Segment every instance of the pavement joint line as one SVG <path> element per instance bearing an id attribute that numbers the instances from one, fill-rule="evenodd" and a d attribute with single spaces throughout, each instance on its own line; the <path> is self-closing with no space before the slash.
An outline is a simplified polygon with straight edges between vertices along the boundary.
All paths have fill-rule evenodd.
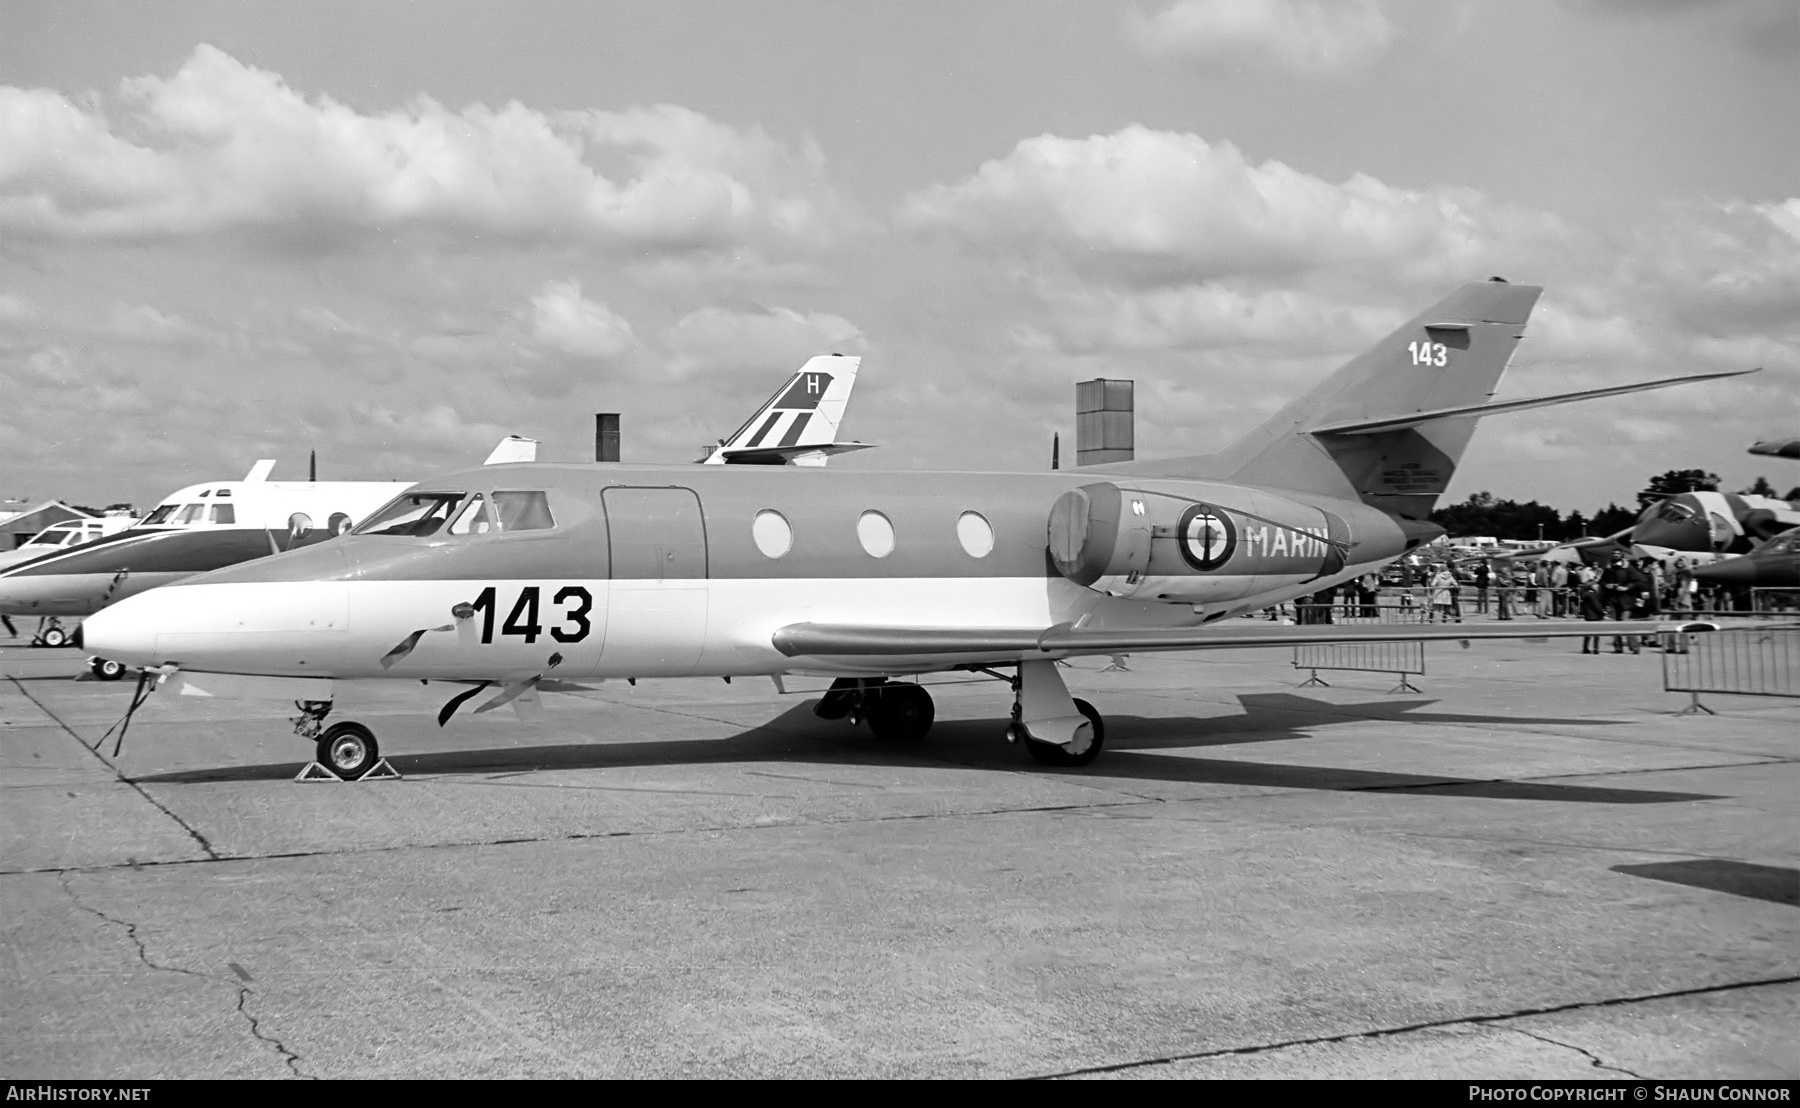
<path id="1" fill-rule="evenodd" d="M 1644 1076 L 1632 1071 L 1607 1064 L 1596 1055 L 1581 1047 L 1567 1043 L 1517 1027 L 1504 1027 L 1503 1029 L 1544 1043 L 1577 1053 L 1585 1057 L 1594 1068 L 1622 1074 L 1634 1080 L 1645 1080 Z"/>
<path id="2" fill-rule="evenodd" d="M 1694 996 L 1724 993 L 1747 989 L 1800 983 L 1800 974 L 1779 977 L 1698 987 L 1592 1001 L 1579 1001 L 1508 1012 L 1457 1017 L 1334 1035 L 1308 1037 L 1266 1044 L 1184 1053 L 1041 1074 L 1029 1079 L 1046 1080 L 1119 1072 L 1182 1062 L 1259 1054 L 1298 1047 L 1380 1039 L 1425 1031 L 1472 1025 L 1500 1024 L 1509 1020 L 1579 1011 L 1585 1011 Z"/>
<path id="3" fill-rule="evenodd" d="M 184 866 L 379 855 L 395 853 L 554 843 L 573 843 L 609 839 L 718 834 L 940 819 L 968 819 L 1064 812 L 1079 812 L 1137 806 L 1143 801 L 1119 801 L 1111 803 L 1070 804 L 972 810 L 963 812 L 924 812 L 880 816 L 661 829 L 595 831 L 546 836 L 515 836 L 478 840 L 395 844 L 360 848 L 326 849 L 247 854 L 212 855 L 206 858 L 144 859 L 90 866 L 58 867 L 0 871 L 0 880 L 51 873 L 101 873 L 124 869 L 175 868 Z"/>
<path id="4" fill-rule="evenodd" d="M 151 959 L 147 944 L 138 933 L 138 925 L 112 916 L 84 902 L 72 887 L 71 878 L 76 871 L 58 871 L 59 882 L 65 894 L 76 907 L 106 922 L 123 929 L 134 947 L 138 960 L 146 967 L 157 972 L 177 974 L 197 978 L 202 981 L 228 984 L 217 976 L 179 966 L 159 964 Z M 240 979 L 233 988 L 236 994 L 235 1010 L 245 1018 L 252 1037 L 274 1047 L 282 1057 L 289 1070 L 297 1077 L 305 1077 L 298 1068 L 299 1057 L 278 1040 L 263 1033 L 258 1019 L 246 1007 L 251 990 L 248 983 Z"/>
<path id="5" fill-rule="evenodd" d="M 964 812 L 909 813 L 857 818 L 832 818 L 804 821 L 633 831 L 600 831 L 565 835 L 431 843 L 413 843 L 356 849 L 317 850 L 222 856 L 190 829 L 207 849 L 208 858 L 141 861 L 129 864 L 140 866 L 180 866 L 212 861 L 274 860 L 388 853 L 399 851 L 583 841 L 595 839 L 759 830 L 813 826 L 833 826 L 913 820 L 970 818 L 1123 808 L 1145 805 L 1190 807 L 1242 800 L 1245 795 L 1268 796 L 1267 790 L 1218 796 L 1172 798 L 1140 795 L 1089 784 L 1095 790 L 1132 799 L 1104 803 L 1070 804 L 981 809 Z M 1453 778 L 1431 782 L 1362 786 L 1340 790 L 1347 793 L 1401 792 L 1413 789 L 1516 783 L 1572 777 L 1601 777 L 1663 771 L 1656 768 L 1538 776 L 1534 777 L 1477 779 Z M 1708 766 L 1664 767 L 1669 771 L 1794 763 L 1787 758 Z M 65 871 L 57 866 L 40 869 L 0 870 L 0 877 Z M 125 862 L 99 866 L 74 868 L 74 872 L 101 872 L 128 866 Z M 1312 789 L 1277 789 L 1275 795 L 1309 793 Z M 1060 776 L 1054 779 L 1074 783 L 1088 780 Z M 1031 770 L 1020 769 L 1002 772 L 1036 775 Z M 135 783 L 121 776 L 120 780 L 144 793 Z M 146 797 L 162 811 L 169 811 L 145 793 Z M 944 764 L 973 765 L 939 758 Z M 610 791 L 665 791 L 621 789 L 609 786 Z M 1552 844 L 1592 850 L 1579 844 Z M 188 825 L 169 813 L 184 828 Z"/>
<path id="6" fill-rule="evenodd" d="M 20 692 L 80 745 L 86 751 L 106 766 L 120 783 L 127 786 L 180 827 L 195 841 L 208 857 L 216 859 L 220 857 L 207 839 L 178 815 L 153 797 L 133 779 L 127 777 L 113 762 L 100 752 L 97 745 L 90 747 L 83 738 L 20 683 L 17 678 L 7 674 L 8 678 Z"/>

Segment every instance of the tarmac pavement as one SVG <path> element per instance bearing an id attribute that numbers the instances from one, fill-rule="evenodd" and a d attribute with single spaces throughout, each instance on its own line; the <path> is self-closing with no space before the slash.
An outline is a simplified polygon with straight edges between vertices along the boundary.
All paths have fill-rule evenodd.
<path id="1" fill-rule="evenodd" d="M 1659 654 L 1582 656 L 1565 640 L 1429 645 L 1420 694 L 1390 693 L 1391 675 L 1326 672 L 1329 688 L 1304 688 L 1284 649 L 1132 656 L 1124 673 L 1082 658 L 1065 674 L 1107 717 L 1107 752 L 1085 770 L 1047 770 L 1001 739 L 1010 693 L 992 679 L 932 678 L 938 724 L 922 743 L 900 746 L 810 714 L 821 681 L 792 679 L 784 697 L 766 679 L 649 681 L 545 699 L 548 720 L 522 725 L 507 711 L 434 725 L 450 687 L 389 682 L 342 692 L 332 717 L 370 725 L 403 781 L 294 783 L 312 748 L 289 730 L 290 705 L 153 695 L 112 754 L 131 684 L 80 680 L 77 652 L 0 645 L 0 1070 L 5 1078 L 298 1077 L 1800 1077 L 1800 703 L 1706 696 L 1718 716 L 1676 716 L 1687 695 L 1662 692 Z"/>

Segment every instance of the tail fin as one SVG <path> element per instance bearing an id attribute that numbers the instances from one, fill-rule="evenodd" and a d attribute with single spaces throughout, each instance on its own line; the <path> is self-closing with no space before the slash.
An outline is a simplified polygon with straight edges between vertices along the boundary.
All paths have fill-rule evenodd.
<path id="1" fill-rule="evenodd" d="M 1162 462 L 1138 462 L 1122 468 L 1171 476 L 1206 477 L 1364 501 L 1409 519 L 1424 519 L 1448 484 L 1475 425 L 1466 409 L 1484 404 L 1494 392 L 1542 289 L 1496 280 L 1467 284 L 1394 332 L 1217 454 Z M 1370 424 L 1399 417 L 1414 417 L 1410 425 L 1375 431 Z"/>
<path id="2" fill-rule="evenodd" d="M 823 465 L 828 455 L 867 448 L 866 444 L 833 441 L 852 392 L 861 357 L 832 355 L 813 357 L 792 376 L 732 435 L 709 449 L 700 460 L 708 464 L 780 464 Z"/>

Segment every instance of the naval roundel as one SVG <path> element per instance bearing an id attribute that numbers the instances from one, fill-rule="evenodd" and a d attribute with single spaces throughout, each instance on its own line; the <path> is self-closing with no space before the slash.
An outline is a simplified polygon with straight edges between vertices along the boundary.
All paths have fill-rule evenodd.
<path id="1" fill-rule="evenodd" d="M 1205 571 L 1217 569 L 1230 558 L 1236 547 L 1237 535 L 1235 526 L 1225 513 L 1204 505 L 1195 505 L 1188 508 L 1181 517 L 1177 528 L 1180 551 L 1184 559 L 1195 569 Z"/>

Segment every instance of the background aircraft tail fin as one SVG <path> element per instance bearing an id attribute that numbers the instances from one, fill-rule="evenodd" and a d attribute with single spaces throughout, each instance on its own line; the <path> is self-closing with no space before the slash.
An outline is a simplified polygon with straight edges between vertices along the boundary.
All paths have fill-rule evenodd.
<path id="1" fill-rule="evenodd" d="M 708 450 L 702 461 L 708 464 L 822 464 L 830 454 L 866 448 L 864 444 L 835 442 L 838 425 L 842 420 L 860 363 L 860 356 L 829 355 L 812 357 L 769 398 L 734 434 Z"/>
<path id="2" fill-rule="evenodd" d="M 1217 454 L 1162 463 L 1134 463 L 1125 468 L 1168 475 L 1208 477 L 1367 502 L 1408 519 L 1424 520 L 1447 486 L 1478 418 L 1465 412 L 1492 397 L 1542 289 L 1495 280 L 1467 284 L 1393 332 Z M 1372 429 L 1388 419 L 1402 424 L 1389 430 Z"/>

